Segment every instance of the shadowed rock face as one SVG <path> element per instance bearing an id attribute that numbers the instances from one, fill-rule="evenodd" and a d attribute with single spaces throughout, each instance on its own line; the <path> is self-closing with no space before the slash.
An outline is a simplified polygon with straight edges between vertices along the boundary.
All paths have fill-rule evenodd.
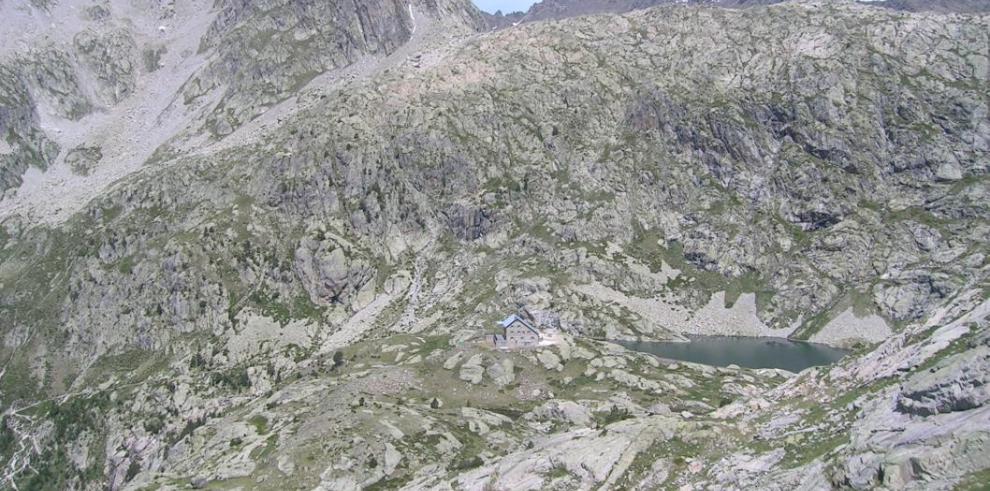
<path id="1" fill-rule="evenodd" d="M 3 140 L 8 151 L 0 154 L 0 197 L 5 190 L 20 186 L 22 175 L 31 165 L 43 170 L 53 161 L 58 152 L 58 146 L 50 141 L 41 129 L 38 115 L 25 76 L 9 67 L 0 65 L 0 136 Z M 61 64 L 56 62 L 52 70 L 59 70 Z"/>
<path id="2" fill-rule="evenodd" d="M 303 239 L 295 253 L 294 270 L 313 303 L 317 305 L 340 304 L 350 304 L 356 294 L 369 280 L 373 273 L 369 265 L 360 259 L 347 257 L 350 252 L 343 245 L 329 241 L 317 241 L 310 239 Z"/>
<path id="3" fill-rule="evenodd" d="M 449 227 L 455 236 L 462 240 L 472 241 L 481 238 L 493 229 L 495 218 L 492 212 L 483 208 L 468 208 L 458 204 L 454 204 L 445 213 Z"/>

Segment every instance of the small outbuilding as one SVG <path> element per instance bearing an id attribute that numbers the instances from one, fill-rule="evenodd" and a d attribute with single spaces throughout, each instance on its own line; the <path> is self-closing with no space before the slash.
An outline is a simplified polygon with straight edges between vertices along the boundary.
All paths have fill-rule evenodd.
<path id="1" fill-rule="evenodd" d="M 529 322 L 517 315 L 513 314 L 498 323 L 502 330 L 502 334 L 494 334 L 492 338 L 495 348 L 509 348 L 532 347 L 538 346 L 542 338 L 540 331 Z"/>

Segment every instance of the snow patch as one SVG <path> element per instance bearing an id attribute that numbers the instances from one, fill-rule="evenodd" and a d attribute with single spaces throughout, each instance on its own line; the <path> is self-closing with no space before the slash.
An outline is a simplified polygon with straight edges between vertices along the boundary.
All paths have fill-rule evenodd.
<path id="1" fill-rule="evenodd" d="M 408 7 L 411 23 L 411 33 L 415 33 L 416 31 L 416 20 L 412 4 L 410 3 L 409 2 Z"/>

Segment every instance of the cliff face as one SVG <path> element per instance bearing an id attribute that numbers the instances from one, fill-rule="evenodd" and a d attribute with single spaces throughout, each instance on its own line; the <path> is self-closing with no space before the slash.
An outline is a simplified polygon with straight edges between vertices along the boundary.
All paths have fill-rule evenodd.
<path id="1" fill-rule="evenodd" d="M 299 90 L 317 76 L 352 64 L 362 59 L 389 55 L 411 40 L 416 27 L 418 9 L 421 23 L 443 19 L 461 24 L 470 29 L 481 28 L 480 14 L 466 1 L 447 2 L 394 0 L 322 2 L 275 1 L 267 2 L 226 2 L 200 43 L 200 50 L 216 50 L 209 63 L 184 85 L 182 95 L 187 103 L 211 93 L 219 99 L 207 119 L 207 129 L 219 135 L 229 134 L 244 121 L 252 119 Z"/>
<path id="2" fill-rule="evenodd" d="M 948 487 L 986 472 L 986 427 L 961 420 L 983 417 L 982 368 L 986 341 L 990 55 L 990 18 L 906 13 L 854 4 L 803 2 L 745 9 L 676 6 L 534 24 L 483 34 L 481 15 L 468 2 L 230 2 L 210 6 L 175 1 L 150 12 L 123 2 L 73 11 L 71 2 L 21 7 L 10 15 L 73 20 L 47 45 L 42 31 L 22 28 L 31 49 L 10 45 L 0 69 L 0 122 L 5 193 L 0 205 L 1 400 L 6 411 L 0 441 L 4 484 L 52 482 L 78 489 L 230 484 L 348 489 L 356 487 L 557 487 L 703 485 L 786 488 L 807 474 L 819 485 Z M 858 348 L 836 368 L 794 374 L 662 363 L 592 339 L 677 339 L 684 334 L 777 335 Z M 562 344 L 536 353 L 501 355 L 475 343 L 494 320 L 522 308 L 562 329 Z M 911 441 L 875 436 L 887 424 L 922 435 Z"/>
<path id="3" fill-rule="evenodd" d="M 0 191 L 13 196 L 26 170 L 32 166 L 43 170 L 60 159 L 52 144 L 61 144 L 67 152 L 78 146 L 119 147 L 107 160 L 127 160 L 133 168 L 148 159 L 151 151 L 172 137 L 198 138 L 202 134 L 223 136 L 293 95 L 315 78 L 335 73 L 358 62 L 375 63 L 413 40 L 417 22 L 427 31 L 470 32 L 483 28 L 481 14 L 466 0 L 437 1 L 307 2 L 206 2 L 189 0 L 164 2 L 151 9 L 121 1 L 89 6 L 62 1 L 42 4 L 6 3 L 1 7 L 8 38 L 0 48 L 2 87 L 0 94 L 0 129 L 10 151 L 3 151 L 0 172 Z"/>

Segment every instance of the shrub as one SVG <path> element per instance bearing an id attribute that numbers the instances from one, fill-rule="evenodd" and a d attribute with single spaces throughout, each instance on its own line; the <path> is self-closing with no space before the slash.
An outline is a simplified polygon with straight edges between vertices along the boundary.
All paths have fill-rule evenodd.
<path id="1" fill-rule="evenodd" d="M 600 412 L 595 414 L 595 420 L 598 427 L 604 427 L 610 424 L 627 419 L 631 417 L 627 408 L 620 409 L 614 404 L 608 412 Z"/>

